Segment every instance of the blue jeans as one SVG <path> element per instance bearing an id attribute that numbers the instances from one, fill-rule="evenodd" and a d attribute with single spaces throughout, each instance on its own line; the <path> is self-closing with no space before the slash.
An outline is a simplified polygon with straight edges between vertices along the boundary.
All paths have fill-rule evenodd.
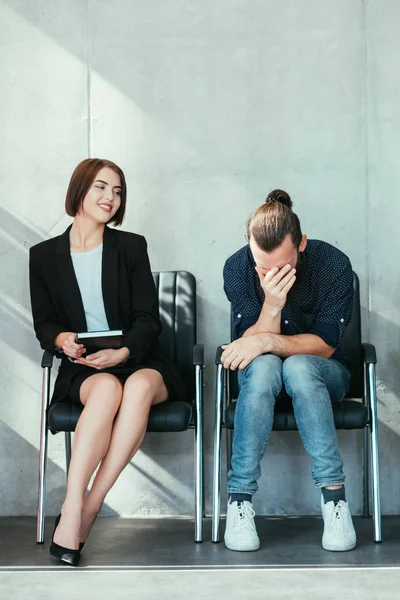
<path id="1" fill-rule="evenodd" d="M 235 412 L 234 433 L 231 467 L 228 476 L 228 493 L 244 493 L 253 495 L 258 489 L 257 481 L 261 474 L 260 462 L 265 450 L 273 424 L 275 400 L 284 386 L 292 400 L 297 426 L 306 450 L 312 459 L 312 476 L 317 487 L 322 487 L 344 483 L 343 464 L 339 452 L 331 402 L 340 402 L 348 391 L 350 380 L 350 374 L 346 368 L 335 360 L 309 355 L 295 355 L 284 360 L 271 354 L 258 356 L 243 371 L 239 371 L 238 376 L 240 391 Z"/>

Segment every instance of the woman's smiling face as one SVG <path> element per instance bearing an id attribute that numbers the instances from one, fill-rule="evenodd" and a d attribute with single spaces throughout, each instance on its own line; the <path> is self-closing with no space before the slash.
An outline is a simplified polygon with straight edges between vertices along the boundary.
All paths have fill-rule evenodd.
<path id="1" fill-rule="evenodd" d="M 93 221 L 106 224 L 111 220 L 120 207 L 121 201 L 121 183 L 119 175 L 110 168 L 102 168 L 97 174 L 92 184 L 83 201 L 82 206 L 78 214 Z"/>

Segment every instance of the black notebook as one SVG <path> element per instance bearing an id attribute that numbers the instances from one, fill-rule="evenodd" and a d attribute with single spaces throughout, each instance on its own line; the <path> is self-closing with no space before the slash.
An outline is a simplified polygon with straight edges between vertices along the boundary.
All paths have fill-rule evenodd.
<path id="1" fill-rule="evenodd" d="M 106 330 L 108 331 L 89 332 L 77 333 L 77 343 L 84 345 L 88 353 L 94 352 L 105 349 L 118 349 L 121 347 L 123 336 L 122 330 Z"/>

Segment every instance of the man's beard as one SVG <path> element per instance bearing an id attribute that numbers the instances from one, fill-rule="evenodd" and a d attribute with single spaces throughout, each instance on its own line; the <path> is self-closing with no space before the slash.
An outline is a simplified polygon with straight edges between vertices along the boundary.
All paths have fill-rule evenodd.
<path id="1" fill-rule="evenodd" d="M 294 284 L 287 294 L 287 301 L 291 302 L 296 298 L 300 291 L 304 277 L 305 271 L 305 267 L 302 258 L 302 254 L 300 251 L 298 254 L 298 259 L 296 265 L 296 279 Z"/>

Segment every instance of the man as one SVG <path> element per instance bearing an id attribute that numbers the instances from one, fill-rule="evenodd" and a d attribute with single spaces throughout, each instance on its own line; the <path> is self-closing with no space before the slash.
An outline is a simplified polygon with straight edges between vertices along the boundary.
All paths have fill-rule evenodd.
<path id="1" fill-rule="evenodd" d="M 324 522 L 323 547 L 331 551 L 346 551 L 355 548 L 356 538 L 349 507 L 345 496 L 343 464 L 339 453 L 331 403 L 343 400 L 349 386 L 350 375 L 345 357 L 340 348 L 345 328 L 351 320 L 353 297 L 353 280 L 351 262 L 342 252 L 324 241 L 308 240 L 302 233 L 298 217 L 292 210 L 292 203 L 288 193 L 274 189 L 263 205 L 252 214 L 247 223 L 248 244 L 229 258 L 224 266 L 224 289 L 232 305 L 234 341 L 223 347 L 222 362 L 225 368 L 237 371 L 240 391 L 236 406 L 231 470 L 228 475 L 228 502 L 225 543 L 230 550 L 255 551 L 260 545 L 255 525 L 251 498 L 257 490 L 257 481 L 261 474 L 260 465 L 273 424 L 275 400 L 284 388 L 292 400 L 296 422 L 306 450 L 312 458 L 312 476 L 317 487 L 321 489 L 321 505 Z"/>

